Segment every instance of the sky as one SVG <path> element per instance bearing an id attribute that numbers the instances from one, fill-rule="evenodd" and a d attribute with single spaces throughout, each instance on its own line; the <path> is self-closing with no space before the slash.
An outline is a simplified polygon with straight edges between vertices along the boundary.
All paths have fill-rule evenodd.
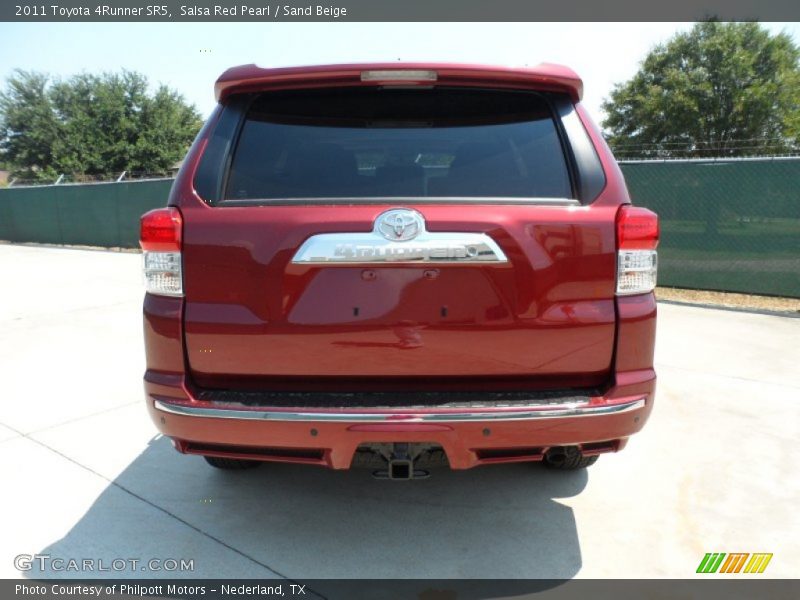
<path id="1" fill-rule="evenodd" d="M 600 106 L 615 84 L 633 77 L 642 59 L 653 46 L 692 26 L 688 23 L 283 23 L 0 23 L 0 80 L 4 81 L 15 68 L 43 71 L 62 78 L 81 72 L 136 70 L 146 75 L 152 84 L 163 83 L 175 88 L 206 117 L 214 107 L 213 82 L 227 67 L 250 63 L 272 67 L 314 64 L 408 60 L 482 63 L 517 66 L 546 62 L 567 64 L 584 79 L 584 104 L 598 122 L 604 117 Z M 764 23 L 772 32 L 786 31 L 800 44 L 800 23 Z"/>

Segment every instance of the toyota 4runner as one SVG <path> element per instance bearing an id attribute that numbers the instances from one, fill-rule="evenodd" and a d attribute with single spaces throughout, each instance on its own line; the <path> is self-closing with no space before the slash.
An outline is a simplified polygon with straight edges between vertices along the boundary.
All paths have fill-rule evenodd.
<path id="1" fill-rule="evenodd" d="M 582 82 L 569 68 L 545 64 L 532 68 L 505 68 L 474 65 L 395 63 L 268 69 L 250 65 L 229 69 L 216 82 L 217 107 L 199 134 L 175 179 L 167 207 L 146 213 L 140 222 L 145 281 L 146 404 L 157 427 L 182 453 L 201 455 L 218 468 L 246 468 L 268 460 L 344 468 L 372 465 L 377 476 L 405 480 L 424 476 L 437 462 L 458 470 L 493 463 L 543 461 L 552 468 L 572 469 L 590 466 L 599 454 L 618 451 L 644 425 L 653 407 L 657 217 L 650 210 L 631 206 L 623 177 L 605 141 L 581 104 Z"/>

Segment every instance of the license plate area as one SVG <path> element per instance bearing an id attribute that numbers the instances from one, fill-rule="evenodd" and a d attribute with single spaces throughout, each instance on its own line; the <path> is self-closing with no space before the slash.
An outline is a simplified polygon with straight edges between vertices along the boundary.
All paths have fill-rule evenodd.
<path id="1" fill-rule="evenodd" d="M 401 327 L 410 327 L 431 324 L 479 324 L 511 320 L 511 312 L 488 275 L 481 268 L 416 266 L 410 267 L 393 266 L 371 268 L 351 267 L 316 268 L 302 276 L 302 285 L 290 290 L 286 310 L 286 320 L 293 325 L 380 324 Z M 399 331 L 402 337 L 408 332 Z"/>

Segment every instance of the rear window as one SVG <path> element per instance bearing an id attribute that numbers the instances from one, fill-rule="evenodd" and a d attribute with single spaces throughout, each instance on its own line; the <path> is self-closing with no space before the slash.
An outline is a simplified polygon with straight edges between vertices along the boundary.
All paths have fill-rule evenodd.
<path id="1" fill-rule="evenodd" d="M 451 89 L 429 89 L 354 88 L 263 94 L 251 103 L 239 132 L 223 190 L 223 198 L 230 201 L 332 198 L 437 198 L 460 197 L 522 198 L 573 198 L 571 183 L 560 136 L 547 100 L 539 94 L 527 92 Z"/>

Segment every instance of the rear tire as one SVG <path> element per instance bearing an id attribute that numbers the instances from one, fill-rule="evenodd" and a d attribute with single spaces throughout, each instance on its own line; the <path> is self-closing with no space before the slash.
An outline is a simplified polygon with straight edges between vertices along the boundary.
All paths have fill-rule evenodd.
<path id="1" fill-rule="evenodd" d="M 592 456 L 583 456 L 577 448 L 567 447 L 565 448 L 555 448 L 550 450 L 545 457 L 544 462 L 546 467 L 555 470 L 576 470 L 586 468 L 594 464 L 600 458 L 596 455 Z"/>
<path id="2" fill-rule="evenodd" d="M 243 470 L 255 468 L 261 465 L 261 461 L 238 459 L 217 457 L 213 456 L 204 456 L 204 458 L 208 464 L 216 468 L 226 470 Z"/>

